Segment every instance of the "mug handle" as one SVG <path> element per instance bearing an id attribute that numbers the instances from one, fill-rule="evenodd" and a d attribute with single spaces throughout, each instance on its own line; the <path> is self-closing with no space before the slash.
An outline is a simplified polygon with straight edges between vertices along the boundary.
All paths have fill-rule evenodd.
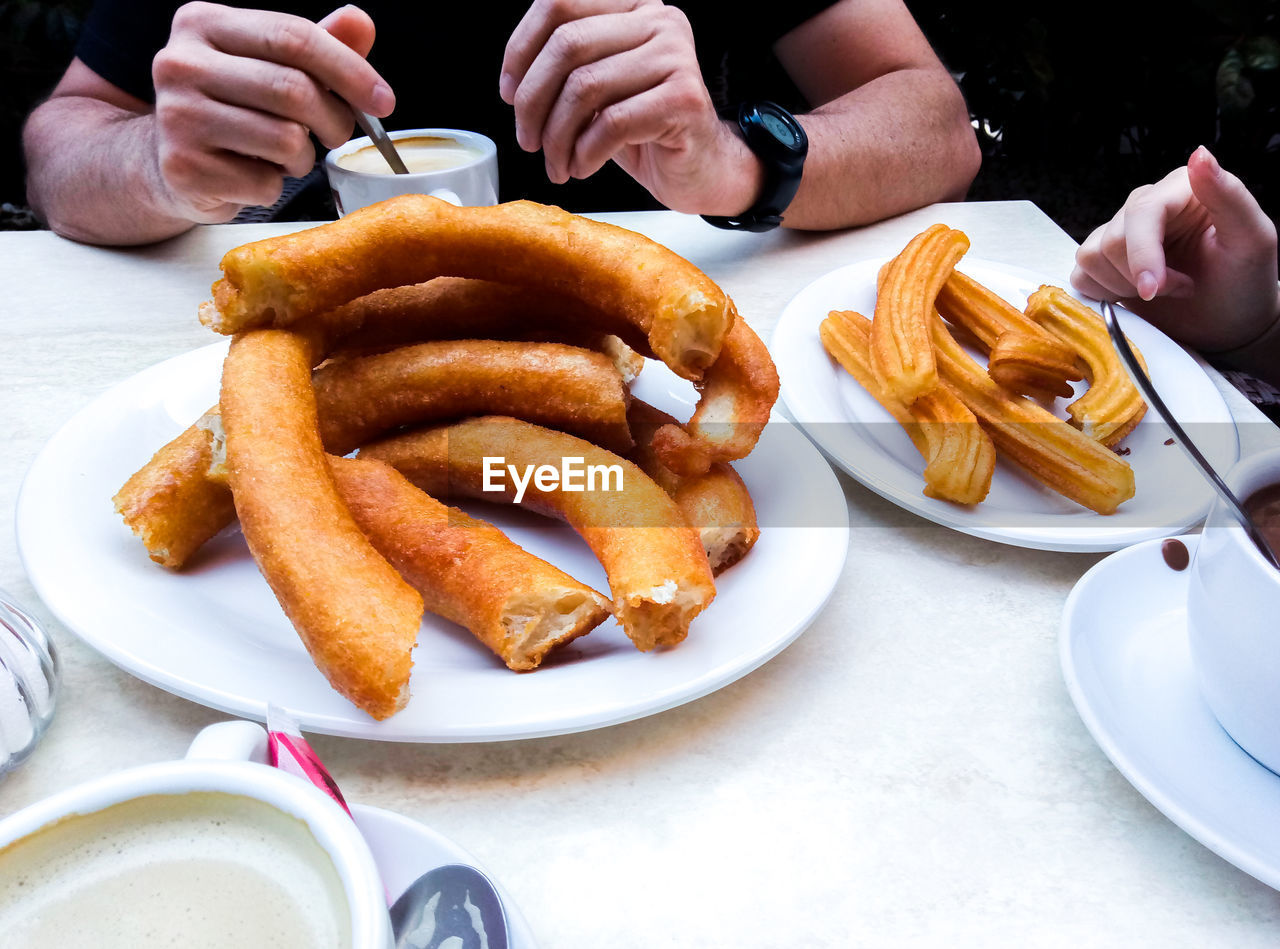
<path id="1" fill-rule="evenodd" d="M 457 206 L 463 206 L 462 200 L 458 194 L 450 189 L 446 188 L 438 188 L 429 192 L 429 195 L 435 197 L 445 200 Z"/>
<path id="2" fill-rule="evenodd" d="M 268 741 L 266 732 L 259 724 L 249 721 L 235 720 L 212 724 L 201 730 L 193 740 L 185 756 L 187 760 L 196 759 L 231 761 L 250 761 L 262 764 L 268 764 L 267 753 Z"/>

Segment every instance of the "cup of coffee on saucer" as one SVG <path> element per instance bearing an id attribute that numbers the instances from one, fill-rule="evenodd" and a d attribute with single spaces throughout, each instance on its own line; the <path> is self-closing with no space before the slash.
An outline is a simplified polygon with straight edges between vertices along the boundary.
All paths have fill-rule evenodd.
<path id="1" fill-rule="evenodd" d="M 329 152 L 325 159 L 325 169 L 339 214 L 344 215 L 363 207 L 403 194 L 429 194 L 462 206 L 487 206 L 496 204 L 498 199 L 497 148 L 492 140 L 481 134 L 463 130 L 432 128 L 395 131 L 388 135 L 408 170 L 409 174 L 395 174 L 369 137 L 356 138 Z"/>
<path id="2" fill-rule="evenodd" d="M 337 803 L 308 782 L 266 765 L 267 733 L 253 722 L 235 721 L 211 725 L 198 734 L 185 759 L 134 768 L 106 776 L 45 799 L 0 821 L 0 929 L 6 949 L 32 949 L 62 944 L 71 935 L 77 944 L 139 948 L 192 944 L 243 949 L 250 946 L 296 946 L 300 949 L 390 949 L 392 938 L 384 888 L 371 853 L 352 819 Z"/>
<path id="3" fill-rule="evenodd" d="M 1201 694 L 1225 731 L 1245 751 L 1270 770 L 1280 775 L 1280 573 L 1266 558 L 1220 499 L 1208 516 L 1189 572 L 1187 610 L 1189 644 Z M 1242 459 L 1224 479 L 1275 549 L 1280 549 L 1280 448 Z"/>

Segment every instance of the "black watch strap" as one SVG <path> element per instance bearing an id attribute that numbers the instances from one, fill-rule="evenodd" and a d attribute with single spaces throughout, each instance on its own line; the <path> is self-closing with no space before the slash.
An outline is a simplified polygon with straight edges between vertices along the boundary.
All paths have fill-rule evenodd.
<path id="1" fill-rule="evenodd" d="M 764 178 L 761 191 L 754 205 L 744 213 L 730 217 L 703 215 L 704 220 L 718 228 L 759 232 L 771 230 L 781 224 L 783 213 L 792 201 L 799 187 L 808 146 L 808 140 L 803 128 L 790 112 L 771 102 L 743 103 L 738 110 L 738 125 L 745 142 L 764 166 Z"/>

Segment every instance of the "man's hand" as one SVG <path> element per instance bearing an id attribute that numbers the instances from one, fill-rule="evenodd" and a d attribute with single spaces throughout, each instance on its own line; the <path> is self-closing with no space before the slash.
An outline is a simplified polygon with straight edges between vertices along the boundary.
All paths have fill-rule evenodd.
<path id="1" fill-rule="evenodd" d="M 303 176 L 311 170 L 316 159 L 309 132 L 330 148 L 341 144 L 352 135 L 354 118 L 338 95 L 359 109 L 384 117 L 394 108 L 394 94 L 365 58 L 374 40 L 374 25 L 367 15 L 353 6 L 342 7 L 317 24 L 302 18 L 274 12 L 245 10 L 195 1 L 178 9 L 168 43 L 154 59 L 156 149 L 159 175 L 169 192 L 171 214 L 204 224 L 230 220 L 244 205 L 270 205 L 280 196 L 284 175 Z"/>
<path id="2" fill-rule="evenodd" d="M 591 175 L 612 159 L 669 208 L 692 213 L 737 214 L 751 206 L 761 185 L 761 167 L 733 129 L 718 117 L 702 78 L 689 23 L 682 12 L 657 0 L 535 0 L 507 43 L 500 81 L 501 98 L 514 106 L 518 143 L 527 151 L 543 150 L 549 179 L 558 183 Z"/>
<path id="3" fill-rule="evenodd" d="M 1096 229 L 1079 248 L 1071 283 L 1090 298 L 1121 300 L 1179 340 L 1209 352 L 1229 350 L 1246 345 L 1264 335 L 1280 317 L 1280 295 L 1277 282 L 1277 233 L 1274 225 L 1238 177 L 1223 170 L 1207 149 L 1199 148 L 1185 167 L 1176 169 L 1159 182 L 1136 189 L 1112 220 Z"/>

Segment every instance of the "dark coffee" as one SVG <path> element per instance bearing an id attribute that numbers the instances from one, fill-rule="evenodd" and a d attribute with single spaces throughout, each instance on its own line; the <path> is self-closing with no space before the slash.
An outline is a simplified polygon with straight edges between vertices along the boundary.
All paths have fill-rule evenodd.
<path id="1" fill-rule="evenodd" d="M 1273 551 L 1280 551 L 1280 484 L 1271 484 L 1250 494 L 1243 502 L 1244 509 L 1270 546 Z"/>

